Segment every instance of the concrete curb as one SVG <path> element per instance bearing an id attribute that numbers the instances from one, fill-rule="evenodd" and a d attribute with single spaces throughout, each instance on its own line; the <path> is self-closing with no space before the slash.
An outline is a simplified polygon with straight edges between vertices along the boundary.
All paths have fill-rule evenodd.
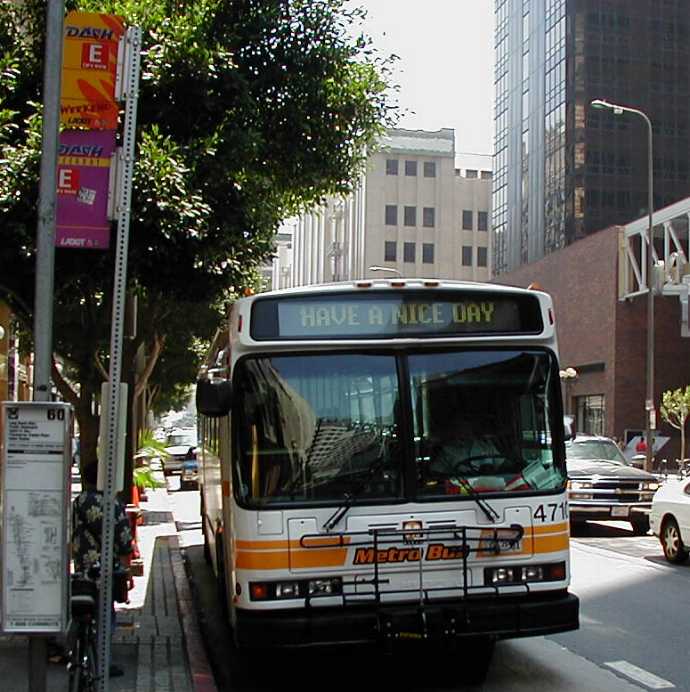
<path id="1" fill-rule="evenodd" d="M 189 584 L 179 543 L 179 536 L 170 536 L 169 539 L 175 587 L 187 655 L 194 692 L 217 692 L 215 681 L 202 640 Z"/>

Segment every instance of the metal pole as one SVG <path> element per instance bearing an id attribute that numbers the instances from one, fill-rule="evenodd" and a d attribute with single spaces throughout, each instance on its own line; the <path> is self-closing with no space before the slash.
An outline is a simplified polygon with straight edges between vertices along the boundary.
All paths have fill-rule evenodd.
<path id="1" fill-rule="evenodd" d="M 60 102 L 62 62 L 64 0 L 48 0 L 46 21 L 46 42 L 44 54 L 42 148 L 40 172 L 36 247 L 36 266 L 34 320 L 34 345 L 35 359 L 33 397 L 35 401 L 49 401 L 51 376 L 54 284 L 54 248 L 56 209 L 57 172 Z M 45 692 L 47 685 L 47 641 L 45 636 L 31 636 L 29 640 L 28 680 L 30 692 Z"/>
<path id="2" fill-rule="evenodd" d="M 52 357 L 53 306 L 54 290 L 54 253 L 60 100 L 62 61 L 64 0 L 50 0 L 47 7 L 45 56 L 44 61 L 42 148 L 39 189 L 34 317 L 35 360 L 33 393 L 35 401 L 49 401 L 50 389 Z"/>
<path id="3" fill-rule="evenodd" d="M 656 414 L 654 396 L 654 355 L 655 337 L 654 330 L 655 326 L 654 313 L 654 279 L 653 220 L 653 130 L 650 118 L 641 110 L 613 103 L 600 99 L 596 99 L 591 102 L 592 108 L 609 110 L 615 115 L 620 115 L 625 112 L 637 115 L 644 119 L 648 130 L 648 234 L 646 251 L 647 301 L 647 342 L 646 365 L 646 391 L 645 410 L 646 422 L 645 439 L 646 443 L 645 470 L 650 471 L 652 467 L 653 447 L 652 433 L 656 427 Z"/>
<path id="4" fill-rule="evenodd" d="M 654 296 L 653 221 L 653 130 L 651 122 L 647 115 L 641 111 L 635 111 L 645 120 L 648 130 L 648 210 L 649 226 L 648 230 L 647 279 L 648 288 L 647 301 L 647 349 L 646 382 L 647 389 L 646 398 L 646 447 L 645 470 L 652 471 L 653 447 L 653 441 L 652 436 L 653 430 L 656 426 L 655 415 L 654 386 L 654 351 L 655 343 Z"/>
<path id="5" fill-rule="evenodd" d="M 97 642 L 98 692 L 108 692 L 111 638 L 113 565 L 114 559 L 114 535 L 115 465 L 120 407 L 127 404 L 121 401 L 122 346 L 127 276 L 127 264 L 134 164 L 136 116 L 140 62 L 141 28 L 131 26 L 126 33 L 126 57 L 123 75 L 126 86 L 123 137 L 121 175 L 118 206 L 118 223 L 113 292 L 109 380 L 107 388 L 106 455 L 106 475 L 103 492 L 103 507 L 101 555 L 101 580 L 99 598 L 98 638 Z"/>

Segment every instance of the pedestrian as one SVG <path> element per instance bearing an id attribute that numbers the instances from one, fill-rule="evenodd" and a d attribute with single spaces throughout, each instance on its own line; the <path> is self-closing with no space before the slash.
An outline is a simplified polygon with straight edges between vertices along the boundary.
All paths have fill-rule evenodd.
<path id="1" fill-rule="evenodd" d="M 636 444 L 635 448 L 635 452 L 638 454 L 646 454 L 647 450 L 647 446 L 646 441 L 644 437 L 640 437 L 640 438 Z"/>
<path id="2" fill-rule="evenodd" d="M 75 498 L 72 509 L 72 541 L 74 566 L 75 572 L 88 573 L 90 569 L 96 565 L 101 565 L 101 546 L 103 511 L 103 493 L 97 490 L 97 481 L 98 463 L 92 463 L 85 466 L 82 473 L 83 491 Z M 115 515 L 113 567 L 115 573 L 128 569 L 133 549 L 131 529 L 123 504 L 116 498 L 114 509 Z M 112 664 L 109 672 L 111 677 L 121 676 L 124 672 L 120 666 Z M 116 627 L 114 600 L 112 612 L 112 629 Z"/>

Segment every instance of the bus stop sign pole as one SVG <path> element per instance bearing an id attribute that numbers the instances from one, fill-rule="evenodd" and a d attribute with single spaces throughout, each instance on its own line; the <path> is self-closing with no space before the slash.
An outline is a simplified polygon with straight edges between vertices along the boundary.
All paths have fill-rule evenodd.
<path id="1" fill-rule="evenodd" d="M 119 408 L 127 403 L 120 401 L 122 361 L 122 347 L 126 290 L 129 225 L 131 213 L 131 194 L 133 178 L 136 114 L 140 61 L 141 31 L 140 26 L 127 28 L 123 72 L 123 93 L 125 101 L 125 113 L 121 161 L 118 167 L 118 209 L 117 238 L 113 292 L 109 380 L 107 390 L 108 399 L 106 428 L 106 470 L 103 494 L 103 515 L 101 553 L 101 585 L 99 597 L 98 642 L 98 692 L 108 692 L 109 681 L 112 605 L 113 564 L 114 556 L 114 527 L 115 471 L 118 434 Z"/>
<path id="2" fill-rule="evenodd" d="M 36 252 L 36 268 L 34 318 L 35 363 L 33 397 L 35 401 L 45 402 L 50 400 L 50 379 L 52 359 L 54 276 L 54 248 L 56 213 L 58 147 L 62 61 L 64 0 L 49 0 L 47 5 L 46 40 L 44 55 L 42 145 L 40 173 Z M 47 639 L 43 636 L 37 635 L 29 638 L 29 692 L 45 692 L 47 683 Z"/>

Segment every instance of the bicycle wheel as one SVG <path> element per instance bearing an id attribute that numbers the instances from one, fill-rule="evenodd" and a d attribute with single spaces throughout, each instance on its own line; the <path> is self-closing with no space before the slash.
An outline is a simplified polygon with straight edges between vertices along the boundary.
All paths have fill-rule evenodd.
<path id="1" fill-rule="evenodd" d="M 97 674 L 96 633 L 93 626 L 89 626 L 86 650 L 86 655 L 84 659 L 84 676 L 86 680 L 86 684 L 82 686 L 81 692 L 97 692 Z"/>
<path id="2" fill-rule="evenodd" d="M 69 673 L 69 686 L 68 688 L 70 692 L 80 692 L 81 688 L 82 678 L 81 642 L 80 633 L 77 633 L 70 652 Z"/>

